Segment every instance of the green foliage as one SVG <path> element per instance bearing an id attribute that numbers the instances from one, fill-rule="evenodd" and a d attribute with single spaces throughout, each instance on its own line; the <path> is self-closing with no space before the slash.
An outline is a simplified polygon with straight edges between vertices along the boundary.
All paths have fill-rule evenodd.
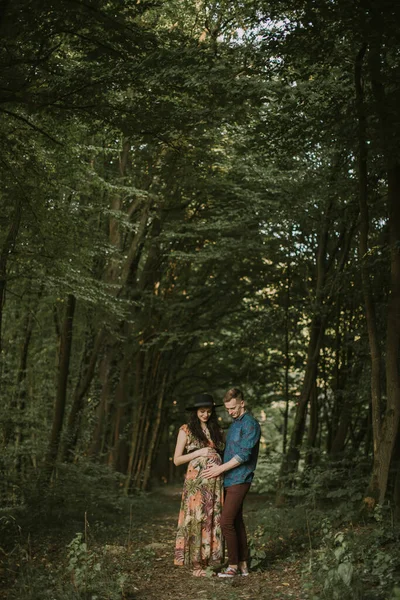
<path id="1" fill-rule="evenodd" d="M 151 564 L 156 557 L 156 553 L 154 548 L 150 547 L 135 550 L 133 553 L 133 559 L 140 569 L 140 563 L 142 566 Z"/>
<path id="2" fill-rule="evenodd" d="M 354 598 L 361 598 L 360 593 L 360 584 L 355 573 L 353 552 L 351 543 L 349 543 L 347 535 L 341 531 L 333 531 L 331 524 L 328 519 L 324 519 L 321 525 L 322 541 L 321 545 L 317 550 L 313 552 L 310 559 L 312 567 L 313 582 L 317 589 L 321 589 L 324 598 L 331 598 L 334 600 L 341 598 L 349 599 Z"/>
<path id="3" fill-rule="evenodd" d="M 309 571 L 305 571 L 305 584 L 307 588 L 312 588 L 319 598 L 333 600 L 341 598 L 362 598 L 366 600 L 383 600 L 387 598 L 399 576 L 400 570 L 400 553 L 399 549 L 400 531 L 399 527 L 392 524 L 386 519 L 382 519 L 380 506 L 375 513 L 376 524 L 359 524 L 355 525 L 348 523 L 345 529 L 339 530 L 333 527 L 329 519 L 325 518 L 321 524 L 322 542 L 311 552 L 309 567 Z"/>
<path id="4" fill-rule="evenodd" d="M 64 471 L 55 482 L 51 493 L 41 496 L 40 501 L 32 497 L 30 504 L 1 512 L 0 520 L 0 535 L 2 539 L 2 559 L 6 574 L 18 565 L 17 576 L 6 582 L 10 599 L 44 600 L 119 600 L 126 595 L 132 594 L 133 586 L 131 579 L 132 567 L 147 570 L 151 569 L 156 555 L 152 548 L 132 549 L 132 543 L 146 543 L 136 533 L 137 529 L 153 515 L 164 515 L 165 507 L 157 504 L 155 499 L 142 494 L 129 498 L 122 494 L 119 484 L 120 479 L 107 466 L 89 465 L 74 465 Z"/>
<path id="5" fill-rule="evenodd" d="M 54 563 L 45 558 L 39 566 L 34 559 L 28 556 L 21 557 L 21 567 L 18 579 L 9 596 L 13 600 L 23 597 L 29 600 L 38 600 L 42 597 L 46 600 L 119 600 L 124 596 L 127 578 L 125 563 L 116 569 L 114 564 L 110 565 L 109 557 L 101 551 L 98 546 L 89 549 L 83 538 L 83 534 L 78 533 L 66 547 L 64 555 Z"/>
<path id="6" fill-rule="evenodd" d="M 282 455 L 278 452 L 271 451 L 267 454 L 261 453 L 258 461 L 254 479 L 252 485 L 252 490 L 265 494 L 273 494 L 277 488 L 277 486 L 279 479 L 279 473 L 282 459 Z"/>
<path id="7" fill-rule="evenodd" d="M 38 490 L 34 481 L 30 487 L 26 485 L 26 491 L 30 490 L 32 495 L 27 494 L 26 502 L 33 525 L 40 515 L 45 515 L 48 525 L 54 527 L 62 527 L 67 514 L 72 521 L 81 521 L 85 513 L 90 522 L 100 520 L 104 523 L 115 521 L 118 515 L 122 515 L 134 500 L 128 498 L 122 493 L 124 477 L 106 466 L 88 462 L 83 462 L 76 464 L 61 464 L 57 469 L 53 483 L 48 490 Z M 40 496 L 40 503 L 38 499 L 38 492 Z"/>
<path id="8" fill-rule="evenodd" d="M 349 519 L 358 512 L 368 481 L 370 465 L 370 460 L 366 460 L 364 457 L 344 456 L 339 459 L 331 457 L 317 450 L 312 453 L 314 464 L 306 465 L 302 462 L 299 470 L 295 477 L 290 479 L 291 486 L 286 489 L 287 498 L 313 508 L 322 507 L 330 507 L 343 518 Z"/>
<path id="9" fill-rule="evenodd" d="M 93 552 L 89 551 L 87 545 L 82 533 L 77 533 L 71 542 L 67 546 L 68 553 L 67 556 L 67 571 L 70 573 L 72 580 L 74 586 L 78 592 L 84 592 L 93 587 L 97 575 L 101 570 L 101 565 L 99 562 L 95 562 L 95 557 Z"/>
<path id="10" fill-rule="evenodd" d="M 261 548 L 257 547 L 256 543 L 254 541 L 252 537 L 249 542 L 249 550 L 250 560 L 249 562 L 251 566 L 252 570 L 256 570 L 262 563 L 266 557 L 266 551 Z"/>
<path id="11" fill-rule="evenodd" d="M 289 559 L 294 556 L 306 553 L 309 546 L 310 529 L 314 534 L 318 529 L 318 524 L 321 518 L 318 512 L 309 514 L 304 506 L 285 508 L 276 508 L 267 500 L 265 508 L 254 513 L 250 510 L 247 518 L 252 531 L 249 542 L 252 569 L 261 570 L 266 570 L 276 561 L 282 559 Z"/>
<path id="12" fill-rule="evenodd" d="M 68 516 L 74 535 L 85 514 L 106 535 L 108 521 L 120 516 L 132 501 L 116 492 L 148 486 L 157 448 L 164 463 L 162 477 L 175 477 L 168 465 L 177 425 L 184 419 L 183 405 L 194 393 L 208 388 L 219 398 L 233 384 L 243 388 L 262 426 L 263 437 L 254 490 L 271 495 L 278 485 L 287 485 L 288 512 L 271 512 L 275 523 L 263 516 L 250 550 L 254 566 L 262 568 L 274 557 L 320 544 L 320 511 L 329 509 L 332 527 L 316 560 L 321 566 L 320 588 L 359 592 L 358 558 L 350 534 L 335 531 L 354 517 L 371 470 L 370 372 L 360 262 L 370 268 L 379 334 L 383 340 L 390 283 L 386 167 L 369 66 L 375 44 L 380 42 L 382 85 L 389 98 L 385 107 L 394 157 L 398 155 L 398 92 L 394 84 L 398 67 L 395 3 L 385 0 L 376 20 L 357 5 L 352 13 L 343 3 L 331 1 L 295 6 L 293 2 L 261 3 L 255 11 L 254 2 L 127 2 L 47 3 L 7 2 L 1 26 L 4 42 L 0 52 L 2 91 L 0 169 L 1 179 L 0 284 L 6 286 L 1 323 L 1 420 L 0 497 L 7 506 L 19 507 L 23 519 L 14 527 L 35 526 L 44 515 L 49 525 L 62 529 Z M 324 321 L 316 364 L 317 435 L 295 451 L 305 453 L 298 472 L 286 481 L 279 475 L 284 443 L 289 444 L 303 382 L 305 364 L 315 319 Z M 368 47 L 363 78 L 368 148 L 369 246 L 368 256 L 358 257 L 358 124 L 354 85 L 354 59 L 365 43 Z M 66 403 L 56 421 L 54 405 L 60 386 L 61 333 L 67 294 L 76 299 L 69 373 L 63 378 Z M 374 584 L 387 591 L 396 571 L 397 556 L 381 553 L 388 531 L 375 543 L 375 563 L 364 553 Z M 80 538 L 73 538 L 70 558 L 80 589 L 95 557 Z M 50 486 L 39 487 L 53 423 L 59 423 L 61 440 Z M 343 422 L 345 427 L 339 461 L 328 455 Z M 310 418 L 304 424 L 305 437 L 313 431 Z M 17 229 L 14 243 L 7 247 L 8 234 Z M 317 255 L 322 239 L 325 245 L 323 256 Z M 167 448 L 159 442 L 168 431 Z"/>

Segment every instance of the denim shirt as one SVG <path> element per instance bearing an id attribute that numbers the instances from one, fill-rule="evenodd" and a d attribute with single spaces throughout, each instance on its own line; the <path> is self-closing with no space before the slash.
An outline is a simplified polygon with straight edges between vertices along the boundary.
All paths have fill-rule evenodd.
<path id="1" fill-rule="evenodd" d="M 229 429 L 226 440 L 226 445 L 224 453 L 224 464 L 235 457 L 241 464 L 225 473 L 224 480 L 224 487 L 228 487 L 234 485 L 244 483 L 251 483 L 258 458 L 261 431 L 260 426 L 257 420 L 247 412 L 234 420 Z"/>

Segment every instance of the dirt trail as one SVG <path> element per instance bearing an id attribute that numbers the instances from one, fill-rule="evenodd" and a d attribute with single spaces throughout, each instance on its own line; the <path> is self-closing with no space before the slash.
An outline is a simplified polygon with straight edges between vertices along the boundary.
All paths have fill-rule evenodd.
<path id="1" fill-rule="evenodd" d="M 163 509 L 161 514 L 156 514 L 146 523 L 139 526 L 135 532 L 136 544 L 135 555 L 140 558 L 141 567 L 131 574 L 131 579 L 135 592 L 134 600 L 279 600 L 283 599 L 306 600 L 306 596 L 301 594 L 299 561 L 288 559 L 276 562 L 264 571 L 253 571 L 248 578 L 238 577 L 232 580 L 222 580 L 215 577 L 199 578 L 193 577 L 190 570 L 185 567 L 173 567 L 173 553 L 178 510 L 180 501 L 180 489 L 170 487 L 153 493 L 158 495 Z M 258 508 L 265 504 L 265 499 L 252 493 L 245 502 L 245 517 L 254 522 Z"/>

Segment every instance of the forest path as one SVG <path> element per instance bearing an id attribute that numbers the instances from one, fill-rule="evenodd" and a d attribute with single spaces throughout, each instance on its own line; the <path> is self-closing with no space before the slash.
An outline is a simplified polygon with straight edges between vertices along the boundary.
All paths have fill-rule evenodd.
<path id="1" fill-rule="evenodd" d="M 173 562 L 174 545 L 181 489 L 171 486 L 155 491 L 151 496 L 158 499 L 155 504 L 157 509 L 148 517 L 146 522 L 135 526 L 132 537 L 134 541 L 134 553 L 141 567 L 131 574 L 130 581 L 135 591 L 134 600 L 279 600 L 284 599 L 305 600 L 306 596 L 301 594 L 300 575 L 300 562 L 294 558 L 277 561 L 264 571 L 253 571 L 248 578 L 238 577 L 232 580 L 222 580 L 215 577 L 196 578 L 192 576 L 191 570 L 185 567 L 174 567 Z M 245 502 L 245 517 L 251 537 L 251 529 L 257 524 L 257 512 L 262 506 L 265 510 L 266 499 L 262 496 L 250 493 Z"/>

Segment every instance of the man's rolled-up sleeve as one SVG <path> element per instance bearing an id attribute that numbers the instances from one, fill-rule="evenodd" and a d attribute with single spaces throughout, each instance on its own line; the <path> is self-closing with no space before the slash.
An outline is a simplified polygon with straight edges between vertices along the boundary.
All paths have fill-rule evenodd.
<path id="1" fill-rule="evenodd" d="M 243 428 L 241 438 L 236 452 L 235 457 L 240 463 L 245 463 L 250 459 L 252 452 L 253 448 L 256 446 L 260 439 L 261 431 L 260 425 L 256 422 L 248 425 Z"/>
<path id="2" fill-rule="evenodd" d="M 244 462 L 242 458 L 237 454 L 232 458 L 235 458 L 240 464 Z"/>

